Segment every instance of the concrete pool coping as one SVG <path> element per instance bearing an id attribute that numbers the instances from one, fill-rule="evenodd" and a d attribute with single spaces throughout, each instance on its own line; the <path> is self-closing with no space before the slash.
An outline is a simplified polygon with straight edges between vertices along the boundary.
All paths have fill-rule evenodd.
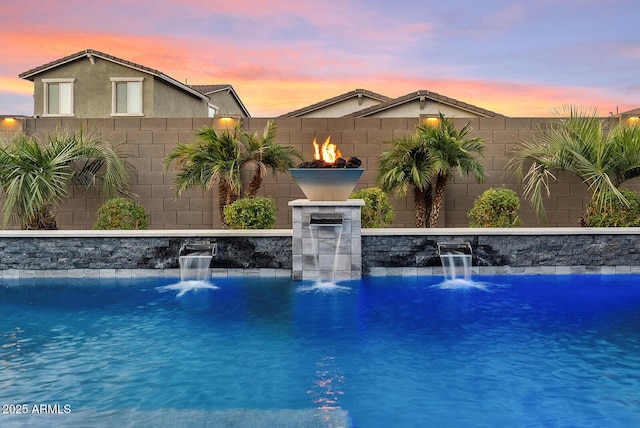
<path id="1" fill-rule="evenodd" d="M 124 237 L 138 236 L 145 237 L 222 237 L 236 237 L 257 236 L 262 237 L 285 236 L 292 236 L 292 229 L 233 230 L 229 229 L 172 229 L 170 230 L 17 230 L 0 230 L 0 238 L 7 237 Z M 433 235 L 467 236 L 472 235 L 502 235 L 511 236 L 534 235 L 591 235 L 595 234 L 610 235 L 640 235 L 640 227 L 615 228 L 566 227 L 562 228 L 537 227 L 533 228 L 362 228 L 362 235 L 372 236 L 377 235 L 385 236 L 402 235 L 428 236 Z"/>
<path id="2" fill-rule="evenodd" d="M 184 242 L 212 239 L 229 248 L 238 242 L 245 248 L 248 241 L 252 246 L 243 253 L 235 252 L 211 267 L 211 277 L 291 277 L 291 266 L 286 264 L 290 258 L 292 229 L 249 230 L 199 229 L 129 231 L 117 230 L 71 230 L 37 231 L 8 230 L 0 231 L 0 251 L 3 256 L 0 265 L 0 278 L 67 277 L 118 278 L 141 277 L 178 277 L 177 248 Z M 362 229 L 362 244 L 364 276 L 404 276 L 443 275 L 442 267 L 435 258 L 435 242 L 441 240 L 469 240 L 475 247 L 473 273 L 481 275 L 510 274 L 640 274 L 640 228 L 560 228 L 538 227 L 533 228 L 433 228 L 427 229 L 405 228 Z M 142 261 L 131 260 L 154 246 L 162 251 L 162 257 L 148 256 Z M 256 262 L 258 253 L 280 257 L 279 261 Z M 72 253 L 84 253 L 97 252 L 91 260 L 73 259 Z M 530 260 L 530 252 L 538 252 L 538 259 Z M 133 254 L 121 256 L 125 249 Z M 235 263 L 234 259 L 241 259 L 242 263 Z"/>

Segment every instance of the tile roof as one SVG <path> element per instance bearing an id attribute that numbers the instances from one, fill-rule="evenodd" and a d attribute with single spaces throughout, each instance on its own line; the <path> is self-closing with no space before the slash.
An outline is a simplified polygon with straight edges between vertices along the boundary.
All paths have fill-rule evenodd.
<path id="1" fill-rule="evenodd" d="M 84 57 L 89 58 L 97 57 L 134 69 L 150 74 L 165 81 L 170 84 L 177 87 L 186 92 L 203 99 L 207 99 L 206 95 L 202 94 L 191 87 L 155 69 L 129 61 L 92 49 L 88 49 L 78 52 L 31 69 L 19 74 L 20 78 L 33 81 L 38 74 Z"/>
<path id="2" fill-rule="evenodd" d="M 221 91 L 229 89 L 234 90 L 230 84 L 210 84 L 208 85 L 189 85 L 194 89 L 199 92 L 205 95 L 212 93 Z"/>
<path id="3" fill-rule="evenodd" d="M 382 102 L 390 100 L 390 98 L 386 96 L 370 91 L 363 89 L 356 89 L 342 94 L 319 102 L 281 115 L 281 117 L 298 117 L 330 106 L 356 97 L 365 97 Z"/>
<path id="4" fill-rule="evenodd" d="M 358 111 L 352 113 L 346 116 L 353 117 L 366 117 L 411 101 L 428 99 L 476 114 L 482 117 L 489 117 L 502 116 L 500 114 L 448 97 L 426 90 L 420 90 L 397 98 L 386 101 L 374 106 Z"/>

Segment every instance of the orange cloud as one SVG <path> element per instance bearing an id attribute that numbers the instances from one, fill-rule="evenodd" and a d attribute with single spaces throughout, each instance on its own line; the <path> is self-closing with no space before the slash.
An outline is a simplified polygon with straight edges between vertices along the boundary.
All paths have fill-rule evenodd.
<path id="1" fill-rule="evenodd" d="M 637 107 L 629 103 L 621 103 L 617 97 L 609 96 L 593 89 L 516 84 L 505 82 L 427 80 L 405 79 L 395 79 L 388 77 L 370 77 L 361 79 L 347 80 L 336 82 L 321 82 L 308 79 L 255 81 L 249 80 L 234 81 L 235 88 L 254 116 L 271 116 L 283 114 L 357 88 L 363 88 L 392 97 L 397 97 L 419 90 L 425 89 L 512 117 L 550 117 L 554 108 L 567 104 L 597 108 L 601 115 L 606 115 L 610 112 L 616 113 L 616 106 L 620 112 Z"/>
<path id="2" fill-rule="evenodd" d="M 159 70 L 180 81 L 197 84 L 231 83 L 253 116 L 276 116 L 357 88 L 363 88 L 392 97 L 397 97 L 414 91 L 426 89 L 509 116 L 550 116 L 553 108 L 569 103 L 597 108 L 604 116 L 618 107 L 622 112 L 639 106 L 629 103 L 630 98 L 608 93 L 603 89 L 475 80 L 426 79 L 404 74 L 404 70 L 393 72 L 384 70 L 389 58 L 363 58 L 316 44 L 310 41 L 287 47 L 255 45 L 238 49 L 233 40 L 219 36 L 215 40 L 186 38 L 171 36 L 142 36 L 93 32 L 65 31 L 48 34 L 26 31 L 11 32 L 0 30 L 3 43 L 0 47 L 0 56 L 12 59 L 3 69 L 9 71 L 0 77 L 0 92 L 23 95 L 32 95 L 32 84 L 17 77 L 19 73 L 84 49 L 91 48 Z M 429 31 L 428 27 L 408 27 L 405 32 L 407 36 Z M 456 71 L 445 72 L 439 70 L 439 75 L 455 75 Z M 257 5 L 267 7 L 267 1 Z"/>
<path id="3" fill-rule="evenodd" d="M 17 78 L 19 77 L 3 76 L 0 75 L 0 89 L 2 92 L 20 95 L 33 95 L 33 83 Z"/>

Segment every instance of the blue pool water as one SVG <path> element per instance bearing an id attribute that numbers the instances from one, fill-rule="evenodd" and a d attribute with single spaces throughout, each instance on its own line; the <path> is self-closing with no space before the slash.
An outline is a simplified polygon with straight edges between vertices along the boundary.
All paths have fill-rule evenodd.
<path id="1" fill-rule="evenodd" d="M 339 283 L 340 288 L 316 289 L 312 283 L 277 279 L 215 279 L 215 288 L 184 292 L 157 288 L 175 284 L 176 279 L 130 280 L 52 280 L 23 283 L 5 281 L 0 287 L 0 426 L 112 426 L 115 422 L 143 426 L 219 426 L 496 427 L 503 426 L 620 427 L 640 426 L 640 277 L 636 275 L 570 275 L 564 276 L 489 276 L 473 278 L 482 288 L 439 287 L 443 277 L 366 278 L 361 281 Z"/>

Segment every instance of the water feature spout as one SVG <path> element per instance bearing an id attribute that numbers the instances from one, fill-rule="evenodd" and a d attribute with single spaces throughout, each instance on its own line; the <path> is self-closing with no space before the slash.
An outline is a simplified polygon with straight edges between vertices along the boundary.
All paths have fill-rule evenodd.
<path id="1" fill-rule="evenodd" d="M 326 281 L 335 282 L 335 275 L 336 267 L 339 261 L 338 255 L 343 228 L 343 214 L 335 212 L 331 213 L 314 212 L 310 213 L 309 228 L 312 241 L 316 267 L 317 277 L 318 282 Z"/>
<path id="2" fill-rule="evenodd" d="M 217 243 L 213 242 L 203 243 L 187 243 L 183 244 L 179 251 L 180 278 L 181 282 L 192 281 L 207 281 L 209 274 L 209 267 L 212 259 L 217 253 Z"/>
<path id="3" fill-rule="evenodd" d="M 179 251 L 179 256 L 196 255 L 209 255 L 213 256 L 217 255 L 217 242 L 200 242 L 198 243 L 186 243 L 182 245 Z"/>
<path id="4" fill-rule="evenodd" d="M 342 213 L 328 213 L 314 212 L 316 213 L 311 213 L 310 218 L 310 224 L 323 225 L 342 225 L 343 221 L 343 217 Z"/>
<path id="5" fill-rule="evenodd" d="M 472 249 L 469 242 L 456 243 L 440 242 L 437 245 L 437 254 L 439 255 L 444 271 L 446 281 L 452 281 L 458 278 L 462 275 L 462 278 L 467 281 L 471 279 Z"/>

